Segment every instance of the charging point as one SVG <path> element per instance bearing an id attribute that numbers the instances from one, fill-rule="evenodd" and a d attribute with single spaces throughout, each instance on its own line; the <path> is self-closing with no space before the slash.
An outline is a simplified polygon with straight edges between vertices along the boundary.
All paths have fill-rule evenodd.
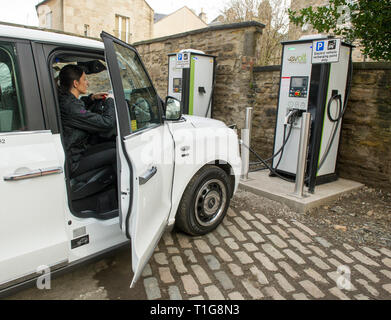
<path id="1" fill-rule="evenodd" d="M 339 39 L 325 38 L 310 38 L 282 43 L 283 48 L 279 98 L 278 102 L 274 146 L 274 154 L 284 145 L 284 149 L 280 156 L 273 159 L 272 167 L 275 172 L 288 178 L 295 179 L 297 174 L 301 127 L 301 118 L 304 112 L 311 113 L 311 122 L 309 151 L 305 160 L 306 172 L 305 180 L 310 192 L 314 192 L 315 185 L 333 181 L 337 179 L 336 170 L 336 165 L 340 134 L 342 125 L 342 117 L 346 107 L 346 99 L 350 84 L 348 80 L 352 72 L 352 46 L 343 42 Z M 286 141 L 286 129 L 291 125 L 290 139 Z"/>
<path id="2" fill-rule="evenodd" d="M 178 53 L 168 55 L 169 61 L 168 95 L 176 98 L 182 102 L 184 114 L 206 117 L 212 117 L 212 102 L 214 87 L 215 74 L 216 56 L 208 55 L 201 51 L 192 49 L 182 50 Z"/>

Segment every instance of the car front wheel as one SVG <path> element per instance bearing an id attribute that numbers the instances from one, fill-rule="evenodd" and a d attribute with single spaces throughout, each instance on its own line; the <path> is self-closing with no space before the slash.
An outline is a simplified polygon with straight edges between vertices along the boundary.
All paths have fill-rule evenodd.
<path id="1" fill-rule="evenodd" d="M 207 165 L 200 170 L 190 181 L 184 193 L 179 206 L 176 221 L 177 228 L 188 234 L 197 236 L 205 234 L 215 229 L 220 224 L 224 217 L 229 206 L 231 192 L 230 187 L 229 178 L 226 172 L 220 168 L 212 165 Z"/>

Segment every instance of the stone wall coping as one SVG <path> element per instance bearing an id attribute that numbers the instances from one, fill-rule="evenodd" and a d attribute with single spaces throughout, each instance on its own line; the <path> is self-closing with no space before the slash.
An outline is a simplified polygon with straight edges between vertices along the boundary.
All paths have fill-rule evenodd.
<path id="1" fill-rule="evenodd" d="M 353 65 L 353 69 L 356 70 L 391 70 L 391 62 L 354 62 Z M 270 66 L 255 66 L 253 70 L 255 72 L 267 72 L 280 71 L 281 69 L 281 65 L 274 65 Z"/>
<path id="2" fill-rule="evenodd" d="M 272 65 L 270 66 L 258 66 L 254 67 L 253 71 L 256 72 L 267 72 L 280 71 L 281 69 L 281 65 Z"/>
<path id="3" fill-rule="evenodd" d="M 141 41 L 131 44 L 135 46 L 153 43 L 157 42 L 161 42 L 172 39 L 186 37 L 186 36 L 213 31 L 233 29 L 238 29 L 252 27 L 256 27 L 258 32 L 262 32 L 262 30 L 265 26 L 264 24 L 254 21 L 245 21 L 247 22 L 232 23 L 228 24 L 224 24 L 193 30 L 186 32 L 176 34 L 153 39 Z"/>
<path id="4" fill-rule="evenodd" d="M 391 62 L 355 62 L 353 65 L 353 69 L 364 70 L 391 70 Z"/>

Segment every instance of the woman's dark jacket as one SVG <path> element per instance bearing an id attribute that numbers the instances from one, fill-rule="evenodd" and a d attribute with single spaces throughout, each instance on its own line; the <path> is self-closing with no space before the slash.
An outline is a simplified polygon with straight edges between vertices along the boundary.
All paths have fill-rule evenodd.
<path id="1" fill-rule="evenodd" d="M 72 172 L 76 170 L 78 166 L 78 163 L 83 153 L 88 147 L 90 142 L 91 134 L 107 133 L 115 127 L 116 120 L 115 116 L 114 101 L 110 98 L 105 101 L 105 106 L 103 106 L 101 112 L 97 113 L 89 110 L 94 104 L 94 102 L 91 98 L 91 95 L 87 97 L 83 97 L 79 100 L 71 92 L 60 92 L 59 95 L 60 108 L 63 130 L 63 135 L 66 153 Z"/>

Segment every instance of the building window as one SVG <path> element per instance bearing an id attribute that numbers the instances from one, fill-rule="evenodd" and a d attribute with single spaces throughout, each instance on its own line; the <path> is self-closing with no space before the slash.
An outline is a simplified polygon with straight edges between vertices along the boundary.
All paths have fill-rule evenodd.
<path id="1" fill-rule="evenodd" d="M 90 26 L 88 24 L 84 24 L 84 36 L 87 36 L 85 37 L 89 36 L 89 30 Z"/>
<path id="2" fill-rule="evenodd" d="M 46 28 L 48 28 L 48 29 L 52 28 L 52 12 L 50 12 L 46 14 Z"/>
<path id="3" fill-rule="evenodd" d="M 122 15 L 117 15 L 115 16 L 116 22 L 116 27 L 115 31 L 116 37 L 125 42 L 129 42 L 129 38 L 130 32 L 129 34 L 130 26 L 130 21 L 129 17 L 121 16 Z"/>

